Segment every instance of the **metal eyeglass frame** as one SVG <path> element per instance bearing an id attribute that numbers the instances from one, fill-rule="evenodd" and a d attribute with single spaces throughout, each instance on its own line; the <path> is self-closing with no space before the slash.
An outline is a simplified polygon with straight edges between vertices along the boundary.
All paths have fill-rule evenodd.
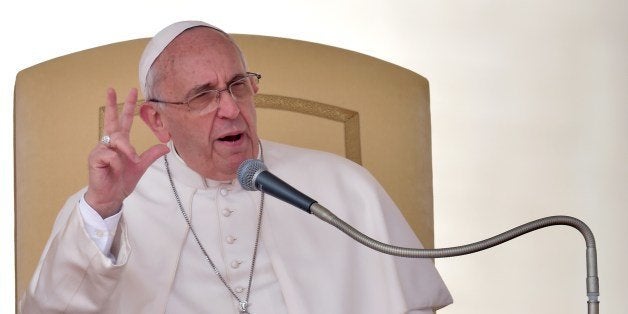
<path id="1" fill-rule="evenodd" d="M 262 77 L 261 74 L 253 72 L 246 72 L 245 75 L 229 83 L 226 88 L 218 90 L 205 90 L 201 92 L 194 95 L 187 100 L 180 102 L 172 102 L 159 100 L 154 98 L 148 99 L 148 102 L 152 102 L 159 103 L 175 105 L 186 105 L 190 111 L 201 111 L 208 107 L 211 103 L 207 103 L 203 108 L 192 109 L 190 106 L 190 102 L 202 95 L 212 92 L 216 93 L 216 99 L 219 99 L 215 104 L 220 104 L 220 96 L 223 91 L 228 91 L 231 97 L 237 102 L 237 98 L 233 94 L 231 90 L 232 86 L 236 83 L 241 81 L 245 79 L 249 79 L 252 77 L 256 77 L 256 82 L 257 84 Z"/>

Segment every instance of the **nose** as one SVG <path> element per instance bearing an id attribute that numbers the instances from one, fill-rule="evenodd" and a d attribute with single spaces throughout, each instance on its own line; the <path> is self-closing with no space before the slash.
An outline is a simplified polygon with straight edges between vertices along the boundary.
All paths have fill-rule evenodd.
<path id="1" fill-rule="evenodd" d="M 228 119 L 235 119 L 239 115 L 240 111 L 239 105 L 236 102 L 233 97 L 228 90 L 224 90 L 219 93 L 218 100 L 218 108 L 217 113 L 218 117 Z M 224 92 L 227 95 L 223 95 Z"/>

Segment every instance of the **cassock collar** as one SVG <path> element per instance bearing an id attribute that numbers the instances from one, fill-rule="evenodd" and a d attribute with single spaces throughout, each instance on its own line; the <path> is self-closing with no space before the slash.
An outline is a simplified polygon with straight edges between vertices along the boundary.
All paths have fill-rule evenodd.
<path id="1" fill-rule="evenodd" d="M 176 151 L 173 142 L 169 141 L 167 145 L 170 149 L 168 156 L 168 162 L 169 160 L 173 179 L 180 181 L 189 186 L 196 189 L 214 189 L 220 186 L 230 185 L 234 188 L 241 189 L 240 185 L 236 179 L 229 181 L 218 181 L 203 177 L 192 169 L 187 166 L 185 162 Z"/>

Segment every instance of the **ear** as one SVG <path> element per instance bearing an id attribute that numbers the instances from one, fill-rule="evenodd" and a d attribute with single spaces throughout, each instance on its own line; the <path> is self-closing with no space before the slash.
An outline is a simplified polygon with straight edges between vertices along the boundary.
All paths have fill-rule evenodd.
<path id="1" fill-rule="evenodd" d="M 252 85 L 253 90 L 254 94 L 258 94 L 257 93 L 259 89 L 259 88 L 258 84 L 257 84 L 253 82 Z"/>
<path id="2" fill-rule="evenodd" d="M 165 143 L 169 141 L 171 137 L 168 129 L 164 123 L 162 119 L 162 114 L 161 110 L 155 107 L 156 105 L 146 102 L 144 102 L 140 109 L 140 115 L 142 119 L 151 130 L 161 143 Z"/>

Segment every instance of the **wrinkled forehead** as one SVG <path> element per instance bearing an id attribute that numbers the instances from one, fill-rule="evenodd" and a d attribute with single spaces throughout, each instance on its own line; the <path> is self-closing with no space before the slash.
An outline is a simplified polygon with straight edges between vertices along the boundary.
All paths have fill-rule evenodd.
<path id="1" fill-rule="evenodd" d="M 151 39 L 145 48 L 140 59 L 139 66 L 139 76 L 140 88 L 143 94 L 146 95 L 146 85 L 148 72 L 155 61 L 172 41 L 182 33 L 189 29 L 197 27 L 206 27 L 217 31 L 229 37 L 224 31 L 214 26 L 201 21 L 182 21 L 170 25 L 159 32 Z"/>

